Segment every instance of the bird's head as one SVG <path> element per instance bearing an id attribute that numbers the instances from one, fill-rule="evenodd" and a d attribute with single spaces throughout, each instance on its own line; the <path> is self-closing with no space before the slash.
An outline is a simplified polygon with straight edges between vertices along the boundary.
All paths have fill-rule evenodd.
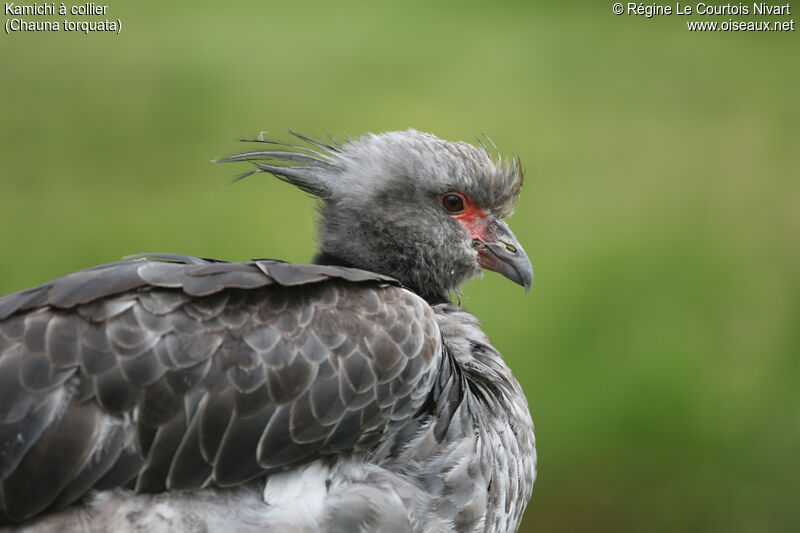
<path id="1" fill-rule="evenodd" d="M 343 144 L 327 144 L 294 134 L 308 146 L 287 144 L 261 139 L 255 141 L 270 144 L 270 149 L 249 152 L 229 157 L 222 161 L 250 161 L 256 169 L 247 173 L 268 172 L 321 199 L 318 262 L 351 266 L 392 276 L 428 300 L 443 300 L 466 280 L 479 274 L 482 268 L 495 271 L 529 289 L 533 276 L 531 264 L 522 247 L 503 220 L 511 214 L 522 185 L 522 171 L 516 157 L 507 162 L 493 158 L 488 149 L 461 142 L 450 142 L 412 129 L 405 131 L 366 135 Z"/>

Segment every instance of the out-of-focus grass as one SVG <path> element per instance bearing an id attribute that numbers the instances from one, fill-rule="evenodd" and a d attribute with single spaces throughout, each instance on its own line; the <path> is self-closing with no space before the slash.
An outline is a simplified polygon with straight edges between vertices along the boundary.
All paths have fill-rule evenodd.
<path id="1" fill-rule="evenodd" d="M 110 5 L 109 15 L 123 20 L 122 35 L 20 34 L 0 37 L 0 255 L 0 293 L 40 283 L 65 272 L 139 252 L 168 251 L 239 260 L 262 255 L 304 262 L 313 254 L 313 204 L 299 192 L 261 175 L 231 186 L 228 180 L 241 170 L 209 161 L 242 148 L 231 141 L 266 130 L 284 139 L 287 126 L 311 135 L 343 136 L 411 127 L 467 141 L 488 132 L 504 152 L 520 154 L 527 171 L 526 187 L 511 225 L 535 262 L 536 278 L 530 295 L 492 273 L 466 287 L 463 303 L 477 314 L 520 378 L 533 408 L 540 450 L 540 474 L 523 531 L 798 531 L 800 458 L 800 253 L 800 65 L 797 33 L 689 33 L 678 16 L 649 20 L 612 16 L 609 4 L 589 2 L 561 9 L 520 3 L 491 8 L 479 3 L 326 4 L 313 7 L 252 1 L 223 6 L 212 2 Z"/>

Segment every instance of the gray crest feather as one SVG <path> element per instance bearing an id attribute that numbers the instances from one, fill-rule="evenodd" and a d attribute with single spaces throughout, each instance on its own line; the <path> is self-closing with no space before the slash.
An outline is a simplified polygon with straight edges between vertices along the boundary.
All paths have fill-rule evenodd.
<path id="1" fill-rule="evenodd" d="M 349 197 L 364 196 L 382 183 L 398 178 L 406 179 L 408 187 L 416 187 L 414 180 L 440 180 L 443 187 L 470 188 L 480 195 L 480 203 L 503 219 L 511 215 L 523 183 L 523 172 L 518 157 L 504 160 L 498 153 L 495 159 L 481 140 L 481 150 L 468 143 L 444 141 L 433 135 L 411 129 L 379 134 L 367 134 L 343 144 L 318 141 L 297 133 L 290 132 L 307 146 L 290 144 L 266 139 L 245 139 L 244 142 L 265 143 L 287 148 L 283 150 L 256 150 L 224 157 L 218 162 L 249 162 L 256 168 L 236 178 L 242 179 L 255 173 L 267 172 L 319 198 L 339 200 Z M 485 136 L 491 145 L 497 150 L 492 140 Z"/>

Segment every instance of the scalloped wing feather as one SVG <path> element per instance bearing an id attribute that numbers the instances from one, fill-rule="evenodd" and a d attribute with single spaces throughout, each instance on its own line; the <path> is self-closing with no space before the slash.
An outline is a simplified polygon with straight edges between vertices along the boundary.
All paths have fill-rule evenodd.
<path id="1" fill-rule="evenodd" d="M 431 307 L 390 278 L 359 270 L 264 260 L 247 263 L 225 263 L 171 255 L 159 261 L 140 260 L 105 265 L 70 274 L 39 287 L 0 298 L 0 482 L 0 526 L 68 506 L 91 489 L 133 485 L 141 492 L 239 485 L 255 477 L 332 454 L 369 449 L 388 425 L 416 411 L 425 401 L 441 356 L 441 339 Z"/>

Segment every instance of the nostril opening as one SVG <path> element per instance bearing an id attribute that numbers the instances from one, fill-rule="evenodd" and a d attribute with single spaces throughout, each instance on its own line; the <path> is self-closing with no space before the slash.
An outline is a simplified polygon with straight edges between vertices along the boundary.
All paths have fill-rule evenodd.
<path id="1" fill-rule="evenodd" d="M 509 244 L 505 244 L 506 249 L 512 253 L 516 253 L 517 251 L 517 250 L 513 245 Z"/>

